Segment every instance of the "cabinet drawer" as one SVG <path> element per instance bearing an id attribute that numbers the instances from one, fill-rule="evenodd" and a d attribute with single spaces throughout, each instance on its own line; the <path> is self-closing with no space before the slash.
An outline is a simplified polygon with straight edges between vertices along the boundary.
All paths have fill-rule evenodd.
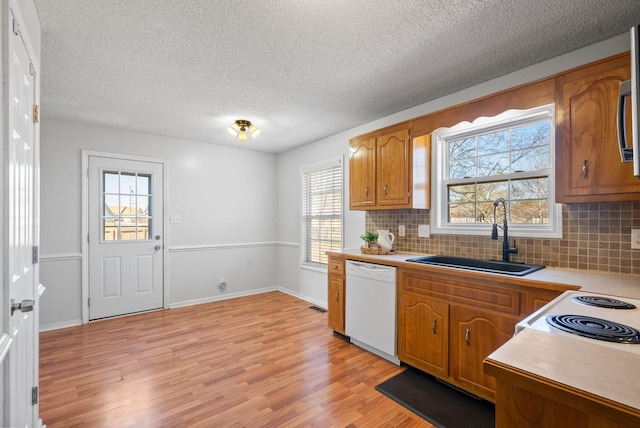
<path id="1" fill-rule="evenodd" d="M 345 266 L 344 261 L 340 260 L 336 261 L 337 260 L 329 260 L 328 265 L 328 274 L 344 275 L 345 271 L 344 266 Z"/>
<path id="2" fill-rule="evenodd" d="M 478 308 L 487 309 L 515 315 L 520 314 L 520 292 L 515 289 L 494 285 L 491 280 L 469 280 L 458 274 L 431 274 L 424 272 L 401 270 L 399 285 L 401 291 L 441 299 L 445 301 L 466 304 Z"/>

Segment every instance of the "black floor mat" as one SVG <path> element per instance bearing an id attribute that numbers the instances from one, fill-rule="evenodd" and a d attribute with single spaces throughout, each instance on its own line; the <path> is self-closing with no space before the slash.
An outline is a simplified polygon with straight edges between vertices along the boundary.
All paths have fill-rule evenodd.
<path id="1" fill-rule="evenodd" d="M 493 403 L 471 397 L 438 381 L 433 377 L 410 367 L 403 372 L 378 385 L 376 389 L 437 427 L 446 428 L 493 428 L 495 424 L 495 407 Z"/>

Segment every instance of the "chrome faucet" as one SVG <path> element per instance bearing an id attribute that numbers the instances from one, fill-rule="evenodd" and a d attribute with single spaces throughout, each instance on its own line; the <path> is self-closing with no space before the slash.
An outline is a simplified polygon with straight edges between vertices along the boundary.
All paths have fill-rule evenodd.
<path id="1" fill-rule="evenodd" d="M 502 255 L 503 261 L 510 262 L 510 254 L 517 254 L 518 252 L 515 239 L 514 240 L 513 247 L 510 247 L 508 235 L 507 208 L 507 201 L 503 198 L 498 198 L 494 203 L 494 221 L 492 229 L 491 238 L 493 240 L 498 240 L 498 227 L 502 227 L 500 228 L 503 229 L 503 242 Z M 496 219 L 496 213 L 497 207 L 501 204 L 503 208 L 503 226 L 498 226 Z"/>

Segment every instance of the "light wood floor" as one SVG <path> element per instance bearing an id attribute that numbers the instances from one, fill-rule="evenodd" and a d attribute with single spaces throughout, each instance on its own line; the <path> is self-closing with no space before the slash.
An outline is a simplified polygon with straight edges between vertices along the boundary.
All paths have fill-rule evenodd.
<path id="1" fill-rule="evenodd" d="M 433 427 L 428 423 L 375 390 L 375 385 L 404 370 L 335 336 L 327 326 L 327 315 L 309 309 L 309 303 L 280 292 L 269 293 L 176 309 L 141 314 L 90 323 L 86 325 L 42 333 L 40 343 L 40 416 L 48 427 L 384 427 Z"/>

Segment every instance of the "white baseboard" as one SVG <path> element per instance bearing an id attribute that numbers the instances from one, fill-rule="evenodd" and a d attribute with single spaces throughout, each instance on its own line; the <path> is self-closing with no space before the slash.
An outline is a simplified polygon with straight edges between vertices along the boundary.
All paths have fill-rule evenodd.
<path id="1" fill-rule="evenodd" d="M 169 309 L 189 306 L 225 300 L 246 296 L 265 293 L 272 291 L 277 291 L 277 287 L 268 287 L 249 291 L 245 292 L 227 294 L 209 297 L 205 298 L 173 303 L 169 304 Z"/>
<path id="2" fill-rule="evenodd" d="M 320 301 L 298 293 L 292 290 L 282 287 L 278 287 L 277 290 L 290 295 L 292 296 L 311 303 L 317 306 L 321 307 L 325 309 L 327 308 L 327 302 Z"/>
<path id="3" fill-rule="evenodd" d="M 233 293 L 186 301 L 172 303 L 167 307 L 170 309 L 190 306 L 194 305 L 226 300 L 246 296 L 260 294 L 273 291 L 280 291 L 284 293 L 311 303 L 315 305 L 326 309 L 327 303 L 323 302 L 282 287 L 268 287 L 249 291 L 237 293 Z M 40 326 L 40 332 L 55 330 L 82 325 L 82 319 L 77 319 L 64 322 L 44 325 Z"/>
<path id="4" fill-rule="evenodd" d="M 40 332 L 44 332 L 48 331 L 55 330 L 82 325 L 82 321 L 81 319 L 77 319 L 75 320 L 71 320 L 59 323 L 41 325 L 39 330 Z"/>

